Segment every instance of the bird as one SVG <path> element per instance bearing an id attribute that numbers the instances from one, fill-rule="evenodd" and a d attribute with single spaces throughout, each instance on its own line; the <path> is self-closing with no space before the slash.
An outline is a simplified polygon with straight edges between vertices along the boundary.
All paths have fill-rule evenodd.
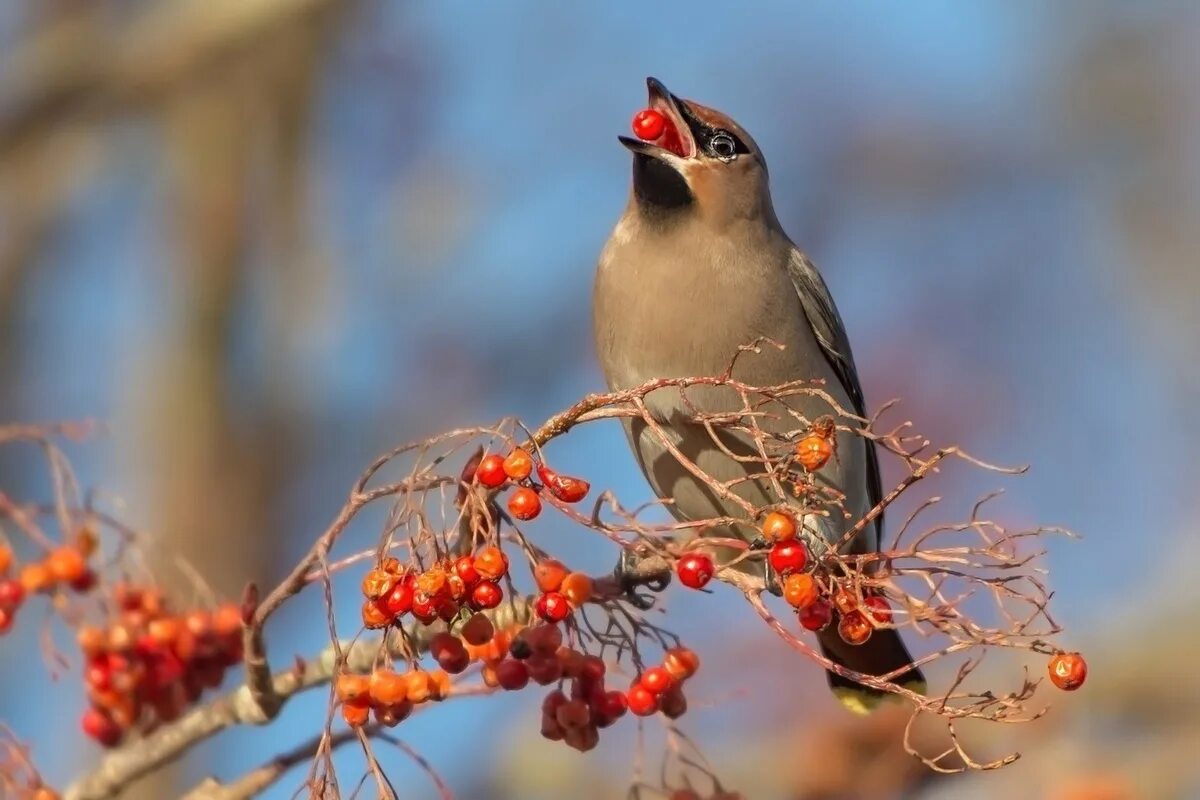
<path id="1" fill-rule="evenodd" d="M 598 258 L 593 288 L 593 330 L 597 357 L 610 391 L 624 391 L 657 379 L 723 375 L 734 361 L 732 377 L 752 386 L 768 387 L 799 380 L 820 381 L 839 406 L 865 418 L 865 400 L 845 327 L 821 273 L 784 231 L 772 205 L 766 160 L 752 137 L 730 117 L 714 109 L 671 94 L 659 79 L 647 78 L 650 108 L 665 117 L 665 131 L 654 140 L 617 137 L 632 154 L 632 185 L 628 202 Z M 747 462 L 734 456 L 757 453 L 747 436 L 724 429 L 721 446 L 696 418 L 696 411 L 715 414 L 742 408 L 729 387 L 692 386 L 684 399 L 678 389 L 658 389 L 645 396 L 645 415 L 622 419 L 633 453 L 651 487 L 677 519 L 687 521 L 746 516 L 743 508 L 707 485 L 680 463 L 660 435 L 717 481 L 739 480 L 733 491 L 758 508 L 781 501 L 765 479 L 749 479 Z M 840 544 L 848 525 L 879 504 L 883 493 L 875 442 L 847 431 L 837 432 L 836 457 L 820 470 L 818 477 L 842 493 L 850 521 L 812 514 L 803 515 L 805 535 Z M 821 649 L 829 660 L 866 675 L 879 676 L 901 671 L 893 682 L 923 694 L 924 678 L 896 629 L 880 627 L 865 643 L 852 647 L 841 640 L 834 624 L 818 634 Z M 855 713 L 871 712 L 887 694 L 827 670 L 830 687 L 843 706 Z M 867 553 L 879 550 L 882 514 L 844 547 L 844 552 Z M 827 401 L 806 395 L 793 405 L 810 420 L 831 412 Z M 752 540 L 758 531 L 749 524 L 701 533 Z M 795 426 L 795 420 L 763 418 L 763 427 L 773 434 Z M 765 346 L 732 360 L 744 347 L 767 339 L 780 347 Z"/>

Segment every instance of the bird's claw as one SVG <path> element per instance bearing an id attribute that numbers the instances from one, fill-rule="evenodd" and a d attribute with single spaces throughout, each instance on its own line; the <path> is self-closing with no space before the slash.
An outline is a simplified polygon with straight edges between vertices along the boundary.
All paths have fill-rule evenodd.
<path id="1" fill-rule="evenodd" d="M 670 575 L 656 575 L 644 578 L 637 575 L 637 567 L 641 560 L 637 554 L 627 549 L 623 549 L 613 574 L 615 579 L 627 602 L 642 610 L 649 610 L 654 604 L 654 597 L 638 590 L 645 589 L 652 593 L 659 593 L 666 589 L 670 582 Z"/>

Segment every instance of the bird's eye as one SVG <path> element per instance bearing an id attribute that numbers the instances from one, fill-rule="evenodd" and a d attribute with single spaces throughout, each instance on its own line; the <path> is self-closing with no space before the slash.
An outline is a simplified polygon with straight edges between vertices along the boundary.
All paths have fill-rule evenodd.
<path id="1" fill-rule="evenodd" d="M 710 150 L 716 157 L 724 161 L 731 161 L 735 159 L 737 154 L 737 147 L 735 139 L 727 132 L 721 131 L 714 135 L 710 142 Z"/>

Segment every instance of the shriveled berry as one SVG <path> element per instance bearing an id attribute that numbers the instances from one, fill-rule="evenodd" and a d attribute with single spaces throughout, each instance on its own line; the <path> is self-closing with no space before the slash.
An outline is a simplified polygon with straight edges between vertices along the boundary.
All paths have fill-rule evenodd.
<path id="1" fill-rule="evenodd" d="M 819 598 L 819 589 L 815 580 L 811 574 L 805 573 L 794 573 L 785 577 L 783 585 L 783 595 L 786 602 L 795 608 L 802 609 L 810 605 Z"/>
<path id="2" fill-rule="evenodd" d="M 538 468 L 539 477 L 550 493 L 557 499 L 563 502 L 574 503 L 583 499 L 590 489 L 590 484 L 582 479 L 560 474 L 542 463 Z"/>
<path id="3" fill-rule="evenodd" d="M 794 519 L 790 515 L 780 512 L 771 512 L 764 519 L 762 525 L 763 537 L 769 542 L 775 543 L 789 541 L 795 538 L 797 530 Z"/>
<path id="4" fill-rule="evenodd" d="M 641 109 L 633 118 L 632 127 L 635 136 L 644 141 L 652 141 L 661 136 L 667 125 L 667 121 L 664 115 L 656 109 Z"/>
<path id="5" fill-rule="evenodd" d="M 591 708 L 583 700 L 571 700 L 557 707 L 555 714 L 556 720 L 560 726 L 567 730 L 584 727 L 591 724 L 592 720 Z"/>
<path id="6" fill-rule="evenodd" d="M 507 482 L 508 477 L 504 469 L 504 458 L 497 454 L 492 454 L 483 458 L 476 470 L 476 480 L 482 485 L 488 488 L 498 488 Z"/>
<path id="7" fill-rule="evenodd" d="M 833 452 L 833 447 L 830 439 L 814 434 L 809 434 L 801 439 L 796 445 L 797 458 L 803 467 L 810 472 L 814 472 L 822 468 L 827 463 Z"/>
<path id="8" fill-rule="evenodd" d="M 563 674 L 562 665 L 554 655 L 549 656 L 538 654 L 533 654 L 525 662 L 531 680 L 541 685 L 549 685 L 560 680 Z"/>
<path id="9" fill-rule="evenodd" d="M 833 606 L 842 614 L 848 614 L 853 612 L 858 609 L 859 603 L 858 599 L 855 593 L 849 589 L 844 587 L 840 587 L 833 593 Z"/>
<path id="10" fill-rule="evenodd" d="M 1073 691 L 1081 687 L 1087 678 L 1087 668 L 1086 661 L 1080 653 L 1076 652 L 1065 653 L 1056 653 L 1050 660 L 1048 667 L 1050 677 L 1055 686 L 1064 691 Z"/>
<path id="11" fill-rule="evenodd" d="M 534 653 L 541 655 L 552 656 L 556 654 L 563 641 L 562 631 L 556 624 L 545 624 L 543 625 L 535 625 L 525 629 L 519 638 L 523 639 L 528 642 Z"/>
<path id="12" fill-rule="evenodd" d="M 873 631 L 873 625 L 861 611 L 853 611 L 848 614 L 843 614 L 838 624 L 838 632 L 843 641 L 851 645 L 860 645 L 865 643 L 870 637 Z"/>
<path id="13" fill-rule="evenodd" d="M 587 752 L 594 748 L 598 743 L 599 735 L 597 728 L 591 725 L 582 728 L 564 729 L 564 735 L 563 740 L 565 744 L 580 752 Z"/>
<path id="14" fill-rule="evenodd" d="M 503 469 L 507 477 L 515 481 L 520 481 L 529 477 L 532 473 L 534 464 L 531 455 L 525 450 L 521 448 L 515 448 L 503 461 Z"/>
<path id="15" fill-rule="evenodd" d="M 781 576 L 786 576 L 791 573 L 803 571 L 807 565 L 808 561 L 807 549 L 803 543 L 793 540 L 778 543 L 771 548 L 768 556 L 771 567 Z"/>
<path id="16" fill-rule="evenodd" d="M 490 546 L 482 549 L 475 555 L 473 565 L 478 574 L 482 579 L 495 580 L 506 574 L 509 568 L 509 562 L 504 553 L 498 547 Z"/>
<path id="17" fill-rule="evenodd" d="M 388 727 L 394 727 L 408 717 L 411 713 L 413 707 L 411 703 L 406 700 L 394 705 L 380 706 L 372 706 L 375 719 L 378 723 Z"/>
<path id="18" fill-rule="evenodd" d="M 361 617 L 363 625 L 368 629 L 380 629 L 385 627 L 391 623 L 393 617 L 377 601 L 365 600 L 361 609 Z"/>
<path id="19" fill-rule="evenodd" d="M 714 575 L 715 567 L 712 559 L 707 554 L 696 552 L 685 553 L 677 562 L 676 571 L 680 580 L 684 585 L 694 589 L 700 589 L 707 585 Z"/>
<path id="20" fill-rule="evenodd" d="M 798 615 L 801 625 L 807 630 L 818 632 L 825 629 L 831 621 L 833 614 L 832 606 L 824 600 L 817 600 L 805 607 L 801 608 Z"/>
<path id="21" fill-rule="evenodd" d="M 527 487 L 519 487 L 509 497 L 507 505 L 509 511 L 516 519 L 527 521 L 534 519 L 540 514 L 542 505 L 541 500 L 536 491 Z"/>
<path id="22" fill-rule="evenodd" d="M 541 595 L 535 605 L 535 611 L 540 618 L 549 623 L 555 623 L 565 619 L 571 614 L 571 605 L 563 594 L 556 592 L 549 592 Z"/>
<path id="23" fill-rule="evenodd" d="M 385 596 L 391 591 L 396 581 L 396 576 L 377 568 L 368 571 L 362 580 L 361 588 L 365 597 L 372 600 L 376 600 Z"/>

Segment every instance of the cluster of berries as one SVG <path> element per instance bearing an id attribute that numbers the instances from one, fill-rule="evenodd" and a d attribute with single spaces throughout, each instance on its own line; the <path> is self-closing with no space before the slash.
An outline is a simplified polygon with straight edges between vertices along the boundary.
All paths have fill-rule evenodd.
<path id="1" fill-rule="evenodd" d="M 533 457 L 524 448 L 516 448 L 506 456 L 492 454 L 482 458 L 475 471 L 475 480 L 481 485 L 490 489 L 499 489 L 511 481 L 518 486 L 507 499 L 508 512 L 515 518 L 524 521 L 532 520 L 540 514 L 542 507 L 540 491 L 543 487 L 555 498 L 561 502 L 574 503 L 584 499 L 591 487 L 586 480 L 560 474 L 543 463 L 535 466 L 540 485 L 532 481 L 535 465 Z"/>
<path id="2" fill-rule="evenodd" d="M 593 594 L 593 581 L 586 573 L 569 571 L 560 561 L 553 559 L 542 559 L 534 568 L 534 579 L 541 592 L 535 603 L 535 611 L 540 618 L 549 624 L 564 621 L 573 611 L 589 601 Z"/>
<path id="3" fill-rule="evenodd" d="M 243 614 L 236 604 L 224 604 L 214 611 L 196 610 L 183 614 L 172 613 L 160 591 L 123 585 L 117 585 L 113 594 L 121 616 L 106 628 L 84 626 L 78 630 L 77 640 L 85 659 L 84 680 L 90 705 L 81 718 L 81 727 L 90 738 L 107 747 L 118 745 L 131 730 L 148 731 L 159 724 L 177 719 L 205 690 L 220 686 L 226 670 L 242 661 Z"/>
<path id="4" fill-rule="evenodd" d="M 403 566 L 394 558 L 385 558 L 379 566 L 369 571 L 363 579 L 362 588 L 365 598 L 361 613 L 364 626 L 370 629 L 380 629 L 396 623 L 409 612 L 421 624 L 428 625 L 439 619 L 449 622 L 457 617 L 464 607 L 476 610 L 493 609 L 501 603 L 504 595 L 499 580 L 509 571 L 508 559 L 498 547 L 488 546 L 473 554 L 439 562 L 419 574 Z"/>
<path id="5" fill-rule="evenodd" d="M 639 716 L 649 716 L 659 711 L 671 719 L 676 719 L 687 711 L 687 703 L 682 690 L 683 683 L 699 669 L 699 657 L 695 652 L 685 647 L 676 647 L 667 651 L 661 665 L 648 668 L 633 682 L 627 695 L 630 711 Z"/>
<path id="6" fill-rule="evenodd" d="M 801 626 L 815 632 L 826 629 L 837 614 L 839 635 L 848 644 L 861 645 L 869 639 L 877 624 L 889 624 L 892 618 L 892 609 L 885 597 L 870 593 L 860 601 L 854 593 L 844 588 L 835 588 L 831 593 L 824 590 L 809 567 L 811 560 L 807 546 L 797 538 L 797 527 L 793 518 L 785 513 L 774 511 L 766 515 L 761 526 L 763 538 L 771 544 L 767 559 L 774 573 L 780 577 L 783 598 L 797 611 Z M 676 572 L 682 584 L 700 590 L 711 580 L 715 572 L 715 564 L 708 554 L 696 551 L 684 554 L 676 563 Z"/>
<path id="7" fill-rule="evenodd" d="M 416 669 L 400 674 L 389 668 L 378 668 L 369 675 L 347 672 L 339 674 L 335 682 L 335 692 L 340 701 L 343 718 L 353 728 L 366 724 L 372 712 L 379 723 L 388 726 L 394 726 L 408 717 L 416 706 L 429 701 L 440 701 L 449 696 L 451 685 L 449 675 L 443 670 L 428 671 Z"/>
<path id="8" fill-rule="evenodd" d="M 77 537 L 74 543 L 54 548 L 44 559 L 27 563 L 20 567 L 15 578 L 10 576 L 15 560 L 12 550 L 7 545 L 0 543 L 0 636 L 12 628 L 17 613 L 27 597 L 34 594 L 51 594 L 65 587 L 77 592 L 87 592 L 96 585 L 96 573 L 89 567 L 87 560 L 95 550 L 96 542 L 94 537 L 85 533 Z"/>

